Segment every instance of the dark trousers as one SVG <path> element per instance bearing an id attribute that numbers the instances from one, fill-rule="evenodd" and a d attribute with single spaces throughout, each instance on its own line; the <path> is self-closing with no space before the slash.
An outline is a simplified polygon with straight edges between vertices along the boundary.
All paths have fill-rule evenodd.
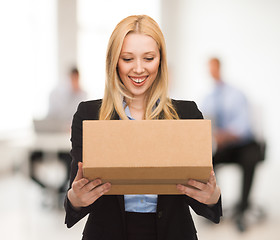
<path id="1" fill-rule="evenodd" d="M 253 140 L 243 145 L 235 146 L 229 146 L 222 149 L 218 149 L 218 151 L 214 154 L 213 159 L 213 164 L 215 169 L 218 164 L 225 163 L 234 163 L 238 164 L 241 168 L 243 173 L 243 182 L 241 194 L 241 199 L 238 205 L 238 211 L 242 214 L 249 206 L 249 196 L 253 181 L 254 177 L 255 169 L 258 163 L 264 158 L 261 145 Z"/>
<path id="2" fill-rule="evenodd" d="M 156 240 L 157 238 L 156 223 L 156 213 L 142 213 L 126 212 L 126 222 L 127 240 Z"/>

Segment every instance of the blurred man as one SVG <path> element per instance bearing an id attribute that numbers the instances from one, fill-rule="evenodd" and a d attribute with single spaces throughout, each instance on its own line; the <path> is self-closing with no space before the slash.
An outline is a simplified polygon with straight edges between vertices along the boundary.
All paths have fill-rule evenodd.
<path id="1" fill-rule="evenodd" d="M 244 216 L 245 211 L 249 208 L 249 196 L 253 180 L 256 165 L 261 159 L 259 147 L 255 141 L 251 127 L 250 116 L 250 111 L 247 99 L 242 92 L 223 81 L 220 71 L 221 64 L 218 58 L 213 58 L 209 60 L 209 70 L 214 82 L 214 88 L 205 99 L 201 107 L 204 115 L 212 120 L 213 124 L 213 133 L 216 145 L 216 151 L 213 155 L 213 162 L 214 168 L 217 164 L 224 163 L 236 163 L 240 165 L 243 171 L 243 183 L 241 197 L 236 210 L 236 220 L 237 226 L 240 231 L 244 231 L 246 228 L 246 224 Z"/>
<path id="2" fill-rule="evenodd" d="M 56 87 L 50 94 L 49 103 L 49 110 L 46 118 L 59 121 L 63 121 L 70 124 L 73 116 L 76 110 L 79 103 L 84 100 L 87 100 L 87 93 L 81 88 L 80 84 L 79 71 L 75 67 L 71 69 L 69 76 L 69 81 L 66 82 L 65 87 L 64 85 Z"/>

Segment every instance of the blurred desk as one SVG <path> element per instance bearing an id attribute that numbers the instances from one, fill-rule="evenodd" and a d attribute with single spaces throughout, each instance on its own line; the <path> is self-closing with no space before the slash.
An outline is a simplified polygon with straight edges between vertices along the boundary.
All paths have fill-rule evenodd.
<path id="1" fill-rule="evenodd" d="M 70 139 L 70 133 L 66 132 L 63 132 L 59 133 L 35 133 L 30 148 L 32 150 L 40 149 L 40 150 L 48 152 L 56 152 L 60 151 L 69 152 L 71 148 Z"/>
<path id="2" fill-rule="evenodd" d="M 31 126 L 23 129 L 10 130 L 5 132 L 1 132 L 0 137 L 1 160 L 0 169 L 2 172 L 21 171 L 40 185 L 45 188 L 56 188 L 61 189 L 58 191 L 63 191 L 66 187 L 69 177 L 71 158 L 69 153 L 71 148 L 70 139 L 70 131 L 50 132 L 35 132 Z M 37 165 L 44 165 L 44 167 L 38 170 Z M 57 175 L 54 178 L 53 175 Z"/>
<path id="3" fill-rule="evenodd" d="M 30 178 L 40 185 L 43 189 L 50 189 L 54 191 L 58 194 L 65 193 L 68 186 L 69 177 L 70 173 L 71 159 L 70 152 L 71 147 L 70 140 L 70 132 L 52 132 L 48 133 L 44 132 L 42 133 L 35 133 L 31 142 L 28 149 L 29 155 L 28 159 L 29 163 L 29 174 Z"/>

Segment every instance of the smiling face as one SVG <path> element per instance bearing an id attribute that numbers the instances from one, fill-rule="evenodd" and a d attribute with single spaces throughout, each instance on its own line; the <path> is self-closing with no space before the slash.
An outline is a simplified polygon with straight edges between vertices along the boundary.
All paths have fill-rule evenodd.
<path id="1" fill-rule="evenodd" d="M 135 33 L 130 33 L 125 37 L 122 48 L 118 62 L 118 70 L 119 76 L 127 89 L 134 98 L 140 98 L 144 99 L 148 90 L 157 77 L 160 60 L 160 53 L 156 41 L 151 37 L 143 34 Z"/>

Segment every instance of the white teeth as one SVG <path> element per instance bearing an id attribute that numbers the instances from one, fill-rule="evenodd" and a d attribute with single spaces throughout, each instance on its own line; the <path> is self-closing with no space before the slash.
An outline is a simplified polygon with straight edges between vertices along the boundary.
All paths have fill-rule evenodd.
<path id="1" fill-rule="evenodd" d="M 136 78 L 130 77 L 130 79 L 137 83 L 142 83 L 146 78 L 147 77 L 141 78 Z"/>

